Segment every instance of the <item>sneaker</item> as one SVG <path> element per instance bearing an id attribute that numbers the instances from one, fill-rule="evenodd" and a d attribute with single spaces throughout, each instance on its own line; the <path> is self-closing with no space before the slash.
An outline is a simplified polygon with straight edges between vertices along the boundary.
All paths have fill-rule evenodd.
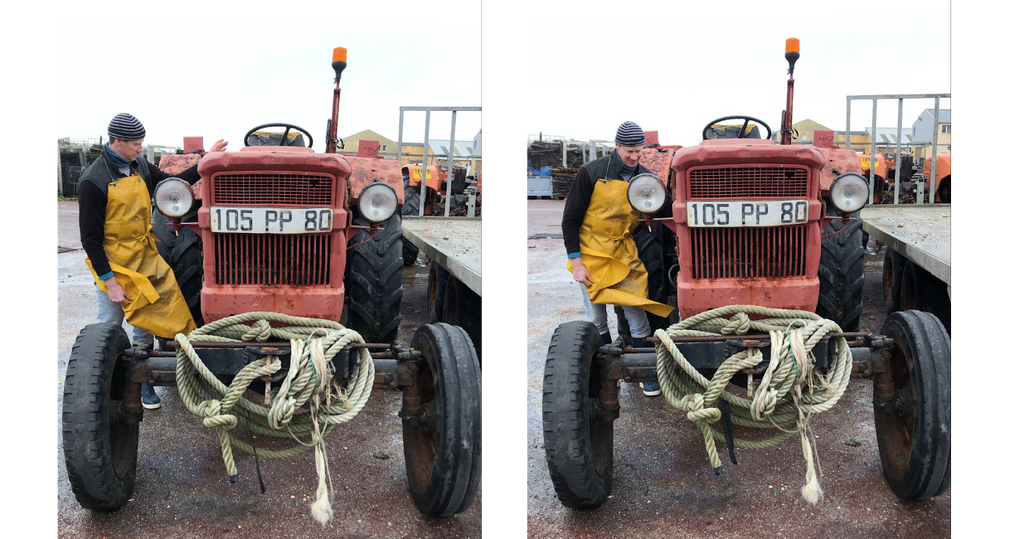
<path id="1" fill-rule="evenodd" d="M 639 384 L 642 389 L 645 396 L 653 397 L 658 396 L 661 394 L 660 384 L 656 382 L 640 382 Z"/>
<path id="2" fill-rule="evenodd" d="M 148 384 L 144 383 L 143 382 L 141 390 L 143 407 L 151 410 L 160 408 L 161 404 L 161 400 L 155 392 L 154 388 Z"/>

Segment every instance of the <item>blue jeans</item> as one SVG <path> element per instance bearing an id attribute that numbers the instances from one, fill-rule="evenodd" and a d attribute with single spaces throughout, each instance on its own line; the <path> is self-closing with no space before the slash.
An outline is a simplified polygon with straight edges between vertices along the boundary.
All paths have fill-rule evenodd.
<path id="1" fill-rule="evenodd" d="M 631 336 L 639 338 L 650 336 L 651 332 L 650 326 L 645 312 L 642 308 L 633 306 L 621 306 L 623 310 L 629 326 Z M 579 283 L 581 287 L 582 291 L 587 315 L 591 322 L 594 323 L 600 333 L 605 333 L 609 331 L 607 323 L 607 304 L 593 304 L 590 299 L 584 283 Z"/>
<path id="2" fill-rule="evenodd" d="M 124 311 L 120 304 L 113 301 L 96 285 L 97 296 L 98 318 L 98 323 L 112 323 L 120 326 L 124 321 Z M 134 344 L 151 345 L 154 340 L 154 336 L 150 333 L 138 328 L 132 326 L 132 335 L 131 339 Z"/>

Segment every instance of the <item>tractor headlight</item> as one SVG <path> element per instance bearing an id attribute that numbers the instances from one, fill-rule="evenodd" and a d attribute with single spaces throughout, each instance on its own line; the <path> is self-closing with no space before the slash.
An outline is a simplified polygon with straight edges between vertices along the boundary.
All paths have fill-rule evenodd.
<path id="1" fill-rule="evenodd" d="M 390 185 L 380 182 L 373 182 L 365 187 L 359 195 L 357 204 L 360 214 L 372 223 L 378 223 L 388 220 L 395 212 L 398 205 L 398 200 L 396 192 Z"/>
<path id="2" fill-rule="evenodd" d="M 192 207 L 194 200 L 194 196 L 190 185 L 185 181 L 175 177 L 171 177 L 165 179 L 158 183 L 154 191 L 154 200 L 159 211 L 171 218 L 179 218 L 186 214 Z"/>
<path id="3" fill-rule="evenodd" d="M 638 211 L 642 213 L 651 214 L 655 213 L 663 208 L 667 199 L 667 190 L 655 174 L 645 173 L 633 177 L 629 182 L 627 189 L 627 198 L 630 204 Z"/>
<path id="4" fill-rule="evenodd" d="M 830 189 L 830 197 L 836 208 L 842 212 L 851 213 L 858 211 L 866 204 L 869 196 L 869 189 L 867 181 L 862 175 L 855 173 L 844 173 L 837 177 L 833 182 Z"/>

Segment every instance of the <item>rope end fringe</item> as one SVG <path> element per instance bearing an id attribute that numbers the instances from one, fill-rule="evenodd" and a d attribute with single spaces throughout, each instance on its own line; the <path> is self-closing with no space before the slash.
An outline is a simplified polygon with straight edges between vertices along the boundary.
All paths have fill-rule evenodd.
<path id="1" fill-rule="evenodd" d="M 310 505 L 312 516 L 316 520 L 325 528 L 328 522 L 333 518 L 333 510 L 330 502 L 328 496 L 324 495 Z"/>

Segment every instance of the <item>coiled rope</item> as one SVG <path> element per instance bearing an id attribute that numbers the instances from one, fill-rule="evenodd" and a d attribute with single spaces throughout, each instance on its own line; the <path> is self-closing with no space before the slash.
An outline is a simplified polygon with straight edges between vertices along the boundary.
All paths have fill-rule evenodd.
<path id="1" fill-rule="evenodd" d="M 801 434 L 803 454 L 808 465 L 802 495 L 809 503 L 816 504 L 822 495 L 808 434 L 810 418 L 831 408 L 846 391 L 852 369 L 852 354 L 845 339 L 839 339 L 837 359 L 824 374 L 814 369 L 814 359 L 809 351 L 829 333 L 843 331 L 835 322 L 806 311 L 777 309 L 746 305 L 734 305 L 704 312 L 656 332 L 657 374 L 665 398 L 672 406 L 687 412 L 687 417 L 701 429 L 711 465 L 719 471 L 721 464 L 715 442 L 726 440 L 723 434 L 710 427 L 721 418 L 721 411 L 714 405 L 720 397 L 728 404 L 732 422 L 740 426 L 762 429 L 778 429 L 781 433 L 769 439 L 757 441 L 735 439 L 735 445 L 742 448 L 761 449 L 777 445 L 796 434 Z M 690 364 L 671 340 L 675 336 L 745 335 L 751 330 L 771 336 L 771 356 L 757 388 L 748 388 L 753 394 L 749 400 L 724 390 L 736 372 L 759 365 L 764 360 L 759 349 L 751 347 L 735 354 L 723 362 L 710 381 Z M 750 320 L 751 314 L 767 317 L 759 320 Z"/>
<path id="2" fill-rule="evenodd" d="M 175 338 L 178 344 L 176 371 L 177 388 L 183 402 L 192 413 L 203 418 L 203 424 L 217 432 L 226 468 L 233 481 L 238 480 L 231 447 L 266 458 L 292 457 L 313 448 L 319 480 L 316 499 L 311 505 L 311 513 L 324 527 L 333 514 L 328 493 L 329 472 L 326 459 L 324 438 L 337 424 L 349 421 L 363 408 L 371 393 L 374 377 L 374 364 L 366 348 L 356 348 L 358 368 L 343 390 L 334 379 L 330 360 L 347 345 L 364 342 L 359 333 L 332 321 L 290 316 L 268 312 L 253 312 L 225 318 L 196 329 L 187 337 L 180 333 Z M 269 408 L 245 399 L 242 395 L 254 380 L 277 373 L 283 367 L 279 358 L 269 355 L 248 364 L 237 373 L 230 385 L 226 386 L 205 366 L 193 347 L 192 342 L 265 342 L 272 338 L 291 342 L 290 368 L 278 388 L 271 392 Z M 257 448 L 232 436 L 229 431 L 238 424 L 240 409 L 248 411 L 252 431 L 271 437 L 292 438 L 297 444 L 291 448 L 278 451 Z M 284 327 L 271 328 L 271 321 L 288 325 Z"/>

